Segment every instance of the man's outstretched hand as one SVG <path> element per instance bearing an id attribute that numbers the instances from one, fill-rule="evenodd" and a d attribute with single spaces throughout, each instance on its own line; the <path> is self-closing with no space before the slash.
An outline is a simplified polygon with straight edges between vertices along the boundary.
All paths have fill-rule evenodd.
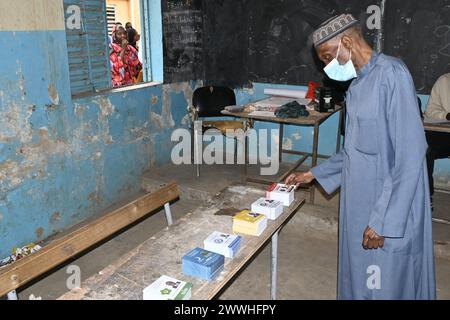
<path id="1" fill-rule="evenodd" d="M 364 249 L 377 249 L 383 247 L 384 243 L 384 237 L 381 236 L 376 233 L 373 229 L 368 226 L 367 226 L 364 232 L 362 245 Z"/>
<path id="2" fill-rule="evenodd" d="M 314 177 L 310 171 L 306 172 L 299 172 L 293 173 L 286 178 L 285 183 L 287 185 L 296 185 L 297 188 L 300 184 L 307 184 L 314 180 Z"/>

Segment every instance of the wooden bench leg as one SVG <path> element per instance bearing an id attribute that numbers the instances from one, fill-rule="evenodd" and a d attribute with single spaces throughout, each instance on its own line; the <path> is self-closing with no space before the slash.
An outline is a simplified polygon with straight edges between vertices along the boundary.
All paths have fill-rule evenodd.
<path id="1" fill-rule="evenodd" d="M 168 226 L 171 226 L 173 223 L 173 221 L 170 207 L 170 203 L 166 203 L 164 206 L 166 218 Z"/>
<path id="2" fill-rule="evenodd" d="M 7 299 L 10 300 L 18 300 L 18 296 L 15 290 L 12 291 L 7 294 Z"/>

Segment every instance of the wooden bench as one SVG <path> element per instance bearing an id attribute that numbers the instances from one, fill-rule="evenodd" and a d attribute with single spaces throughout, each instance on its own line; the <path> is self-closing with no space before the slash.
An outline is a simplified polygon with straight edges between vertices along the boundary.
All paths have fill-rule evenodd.
<path id="1" fill-rule="evenodd" d="M 6 295 L 11 300 L 17 300 L 16 289 L 51 270 L 64 262 L 94 246 L 96 244 L 140 219 L 149 213 L 164 206 L 168 225 L 172 225 L 173 221 L 170 209 L 170 202 L 179 198 L 179 192 L 176 183 L 171 183 L 153 192 L 146 194 L 127 204 L 60 238 L 53 241 L 46 245 L 39 251 L 21 259 L 11 265 L 0 269 L 0 297 Z"/>
<path id="2" fill-rule="evenodd" d="M 160 231 L 100 271 L 82 282 L 79 288 L 72 289 L 58 298 L 58 300 L 143 300 L 143 289 L 162 275 L 167 275 L 193 284 L 192 293 L 192 300 L 215 299 L 237 276 L 259 253 L 262 248 L 271 243 L 270 274 L 270 299 L 277 299 L 278 235 L 283 226 L 289 222 L 305 202 L 305 198 L 298 195 L 290 207 L 285 207 L 282 215 L 275 220 L 269 220 L 265 231 L 258 237 L 241 234 L 242 239 L 238 254 L 232 259 L 226 258 L 223 271 L 212 281 L 208 281 L 185 275 L 182 271 L 182 256 L 196 247 L 203 247 L 203 242 L 213 230 L 233 234 L 232 225 L 233 215 L 242 209 L 250 208 L 252 202 L 265 195 L 265 187 L 242 184 L 234 184 L 227 187 L 192 212 L 185 215 L 179 219 L 171 226 Z M 266 278 L 262 276 L 261 281 Z"/>

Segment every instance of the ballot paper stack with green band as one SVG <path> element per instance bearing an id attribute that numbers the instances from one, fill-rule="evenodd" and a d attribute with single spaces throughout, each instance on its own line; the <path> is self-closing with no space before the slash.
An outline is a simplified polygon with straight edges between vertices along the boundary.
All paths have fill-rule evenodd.
<path id="1" fill-rule="evenodd" d="M 164 275 L 163 275 L 143 290 L 143 300 L 190 300 L 192 293 L 192 283 L 186 282 Z"/>

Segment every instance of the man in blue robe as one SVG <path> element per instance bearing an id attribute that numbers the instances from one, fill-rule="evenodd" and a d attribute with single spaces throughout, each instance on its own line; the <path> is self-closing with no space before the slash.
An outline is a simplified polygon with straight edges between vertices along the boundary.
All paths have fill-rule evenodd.
<path id="1" fill-rule="evenodd" d="M 314 44 L 319 58 L 326 64 L 325 71 L 329 77 L 339 81 L 345 81 L 355 78 L 349 88 L 346 98 L 346 135 L 343 149 L 336 155 L 305 173 L 294 173 L 286 179 L 287 184 L 308 183 L 316 179 L 328 194 L 340 188 L 338 299 L 436 299 L 436 294 L 431 212 L 426 161 L 427 146 L 423 127 L 419 113 L 415 88 L 410 74 L 404 63 L 399 59 L 375 52 L 363 38 L 357 21 L 350 14 L 344 14 L 326 21 L 313 35 Z"/>

